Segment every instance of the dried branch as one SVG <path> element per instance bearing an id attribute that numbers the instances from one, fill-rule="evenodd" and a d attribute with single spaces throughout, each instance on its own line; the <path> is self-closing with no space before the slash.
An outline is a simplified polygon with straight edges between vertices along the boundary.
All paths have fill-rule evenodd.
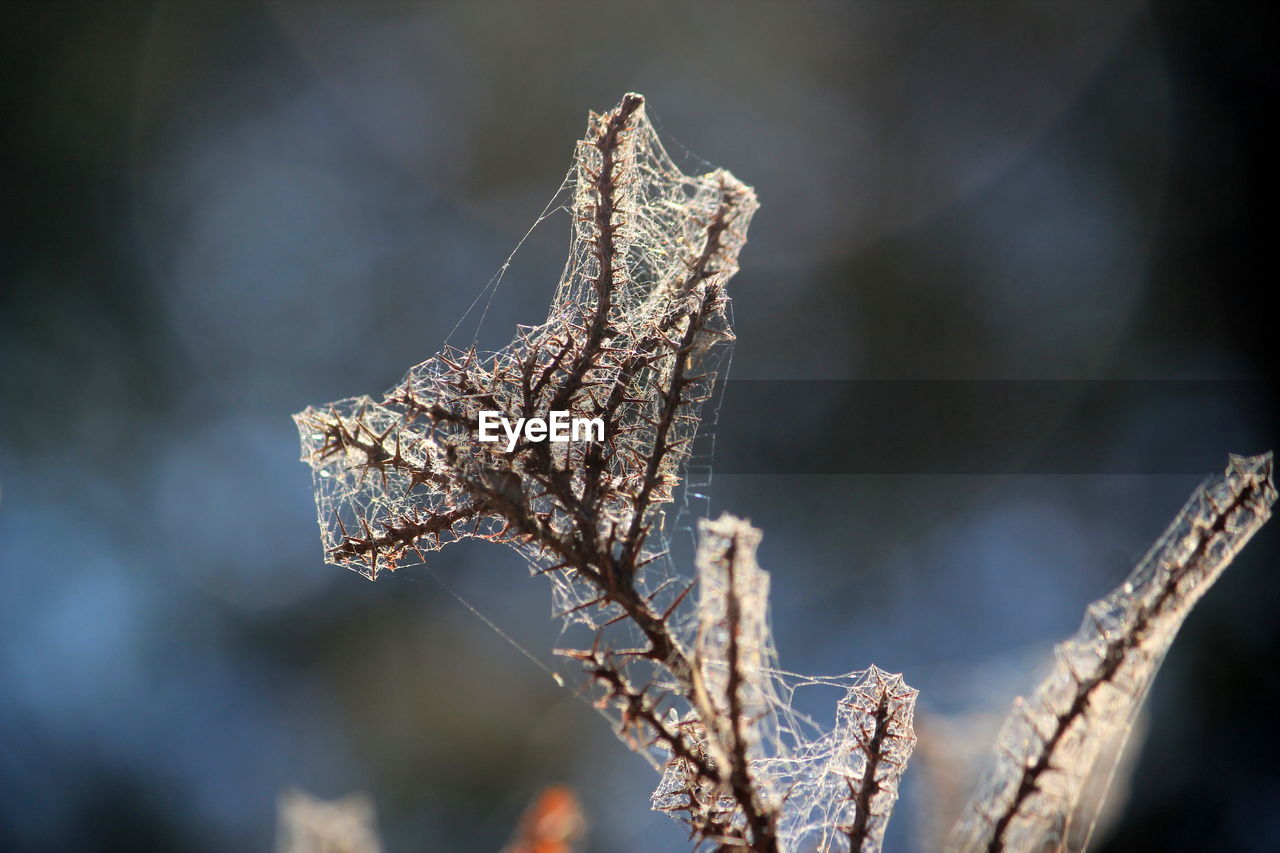
<path id="1" fill-rule="evenodd" d="M 652 806 L 685 821 L 698 844 L 763 853 L 809 849 L 878 853 L 912 747 L 916 690 L 877 668 L 830 678 L 806 678 L 779 670 L 768 620 L 769 577 L 755 561 L 761 532 L 731 515 L 701 522 L 695 581 L 679 576 L 663 558 L 662 507 L 672 499 L 715 380 L 715 345 L 732 339 L 725 292 L 757 204 L 753 190 L 723 170 L 687 177 L 674 166 L 647 120 L 642 96 L 631 94 L 609 113 L 594 116 L 576 150 L 572 206 L 573 247 L 547 320 L 537 327 L 519 327 L 510 345 L 494 353 L 450 348 L 414 367 L 380 400 L 356 396 L 295 415 L 313 482 L 326 557 L 374 579 L 463 537 L 510 544 L 551 584 L 556 617 L 591 630 L 590 648 L 566 649 L 624 741 L 664 770 Z M 1028 853 L 1059 848 L 1085 779 L 1100 768 L 1099 748 L 1130 720 L 1183 617 L 1268 514 L 1274 498 L 1268 457 L 1233 459 L 1226 477 L 1206 485 L 1121 589 L 1091 607 L 1080 633 L 1058 649 L 1058 669 L 1029 702 L 1019 704 L 1005 726 L 997 770 L 956 831 L 954 850 Z M 794 693 L 802 688 L 841 690 L 834 727 L 826 728 L 797 712 Z M 546 441 L 559 416 L 601 429 L 563 441 Z M 504 423 L 502 441 L 485 432 L 493 417 Z"/>
<path id="2" fill-rule="evenodd" d="M 776 814 L 778 804 L 765 802 L 751 773 L 754 760 L 761 757 L 756 725 L 768 711 L 768 686 L 761 681 L 769 677 L 764 668 L 768 654 L 767 610 L 768 578 L 755 562 L 755 553 L 761 533 L 740 520 L 724 514 L 719 520 L 702 522 L 698 562 L 700 595 L 696 655 L 699 678 L 695 681 L 692 700 L 707 734 L 708 750 L 718 766 L 727 768 L 724 782 L 746 826 L 753 850 L 777 851 Z"/>
<path id="3" fill-rule="evenodd" d="M 712 786 L 730 784 L 763 850 L 772 850 L 766 810 L 751 791 L 746 741 L 736 689 L 725 710 L 735 718 L 734 763 L 722 771 L 678 728 L 669 728 L 649 694 L 653 676 L 634 686 L 630 661 L 648 660 L 681 697 L 699 693 L 702 674 L 669 619 L 684 597 L 663 598 L 666 585 L 641 575 L 658 554 L 650 540 L 662 505 L 670 499 L 715 375 L 701 363 L 714 343 L 732 339 L 725 314 L 725 283 L 733 272 L 756 201 L 752 190 L 723 170 L 695 178 L 679 174 L 655 138 L 639 95 L 627 95 L 615 110 L 591 119 L 587 136 L 577 148 L 573 219 L 576 245 L 551 313 L 543 326 L 521 328 L 507 349 L 484 356 L 473 350 L 447 350 L 415 368 L 379 402 L 355 397 L 297 415 L 305 459 L 314 469 L 318 506 L 328 559 L 374 578 L 461 537 L 475 536 L 512 544 L 555 584 L 557 613 L 597 629 L 597 644 L 589 651 L 567 651 L 602 688 L 602 703 L 620 714 L 620 733 L 642 750 L 658 744 Z M 603 423 L 604 439 L 557 447 L 525 435 L 504 448 L 479 441 L 485 411 L 511 418 L 550 418 L 554 412 Z M 637 630 L 643 645 L 622 655 L 610 650 L 602 635 L 621 619 Z"/>
<path id="4" fill-rule="evenodd" d="M 1078 634 L 1055 648 L 1056 666 L 1030 700 L 1018 699 L 999 736 L 997 762 L 954 830 L 949 851 L 1063 851 L 1071 837 L 1084 837 L 1080 849 L 1087 845 L 1089 831 L 1073 834 L 1069 825 L 1084 787 L 1097 774 L 1107 775 L 1117 754 L 1102 757 L 1099 747 L 1130 726 L 1167 651 L 1187 614 L 1269 516 L 1277 494 L 1271 481 L 1272 456 L 1247 457 L 1232 456 L 1225 474 L 1200 485 L 1176 519 L 1119 588 L 1090 606 Z M 1076 815 L 1092 822 L 1094 815 Z"/>
<path id="5" fill-rule="evenodd" d="M 851 853 L 869 853 L 880 850 L 890 814 L 897 798 L 899 781 L 916 743 L 913 722 L 914 709 L 918 691 L 907 686 L 900 675 L 889 674 L 873 666 L 852 690 L 850 700 L 841 703 L 842 726 L 849 734 L 848 741 L 854 748 L 856 763 L 861 764 L 861 771 L 846 778 L 854 811 L 852 823 L 845 827 Z"/>
<path id="6" fill-rule="evenodd" d="M 683 815 L 695 837 L 723 849 L 793 850 L 812 836 L 832 837 L 853 806 L 836 792 L 854 776 L 837 772 L 857 753 L 868 753 L 867 791 L 854 787 L 859 809 L 882 808 L 881 767 L 888 767 L 888 727 L 903 741 L 909 737 L 909 711 L 879 720 L 880 734 L 863 738 L 857 731 L 824 732 L 794 712 L 788 693 L 796 687 L 776 669 L 767 618 L 768 577 L 754 562 L 760 531 L 730 516 L 703 524 L 696 583 L 685 583 L 661 561 L 661 508 L 672 496 L 716 376 L 707 358 L 716 345 L 731 339 L 725 290 L 757 204 L 752 190 L 723 170 L 691 178 L 676 170 L 649 125 L 641 96 L 628 94 L 614 110 L 591 118 L 587 135 L 577 146 L 573 203 L 574 248 L 547 321 L 538 327 L 520 327 L 509 347 L 494 353 L 449 349 L 410 370 L 379 402 L 360 396 L 297 414 L 305 460 L 312 468 L 327 558 L 374 579 L 457 539 L 474 536 L 510 544 L 553 584 L 555 613 L 568 623 L 582 622 L 595 631 L 592 647 L 561 652 L 578 662 L 624 741 L 666 767 L 654 808 Z M 602 424 L 604 436 L 557 446 L 513 429 L 505 445 L 483 441 L 486 417 L 550 420 L 557 412 Z M 860 682 L 851 676 L 811 682 L 852 692 Z M 856 835 L 871 837 L 876 831 L 863 816 Z M 692 615 L 685 611 L 695 584 L 700 592 Z M 808 801 L 790 796 L 807 785 Z M 630 645 L 615 642 L 619 629 Z"/>

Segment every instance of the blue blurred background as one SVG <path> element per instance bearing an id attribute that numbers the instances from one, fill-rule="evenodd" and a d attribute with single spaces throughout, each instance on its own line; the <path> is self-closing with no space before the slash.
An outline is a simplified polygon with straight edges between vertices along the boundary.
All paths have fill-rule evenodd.
<path id="1" fill-rule="evenodd" d="M 387 850 L 496 851 L 538 789 L 561 780 L 579 788 L 591 824 L 590 851 L 684 851 L 681 827 L 647 810 L 655 774 L 614 739 L 600 718 L 462 606 L 441 580 L 543 660 L 557 641 L 546 589 L 506 550 L 471 542 L 375 585 L 322 562 L 307 474 L 289 415 L 308 404 L 384 389 L 440 345 L 555 191 L 591 109 L 640 90 L 673 154 L 689 170 L 715 162 L 757 187 L 763 205 L 733 284 L 738 380 L 836 380 L 717 435 L 709 506 L 748 516 L 766 532 L 760 560 L 774 574 L 774 625 L 784 667 L 822 674 L 880 665 L 919 687 L 925 721 L 1006 707 L 1050 644 L 1075 630 L 1085 604 L 1117 584 L 1203 476 L 1222 468 L 1227 454 L 1280 446 L 1272 368 L 1276 173 L 1276 15 L 1229 3 L 566 3 L 264 2 L 12 3 L 3 7 L 0 386 L 0 850 L 267 850 L 273 845 L 276 795 L 294 785 L 326 798 L 361 789 L 373 796 Z M 1106 851 L 1280 851 L 1278 530 L 1264 530 L 1191 618 L 1152 693 L 1149 731 Z M 824 470 L 861 436 L 840 414 L 857 410 L 859 380 L 1244 380 L 1254 390 L 1240 407 L 1130 405 L 1098 429 L 1097 469 Z M 562 215 L 539 226 L 516 257 L 481 328 L 481 343 L 502 345 L 515 323 L 541 320 L 562 264 L 569 226 Z M 891 850 L 929 851 L 932 773 L 918 760 L 894 822 Z M 1173 435 L 1204 468 L 1125 469 L 1150 434 Z M 794 470 L 769 439 L 780 420 L 793 435 Z M 921 418 L 950 419 L 944 400 Z"/>

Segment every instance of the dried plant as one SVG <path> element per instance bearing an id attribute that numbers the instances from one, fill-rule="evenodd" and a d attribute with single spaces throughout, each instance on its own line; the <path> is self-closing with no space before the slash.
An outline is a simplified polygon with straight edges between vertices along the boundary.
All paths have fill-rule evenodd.
<path id="1" fill-rule="evenodd" d="M 585 626 L 589 643 L 559 652 L 577 666 L 622 739 L 663 772 L 651 805 L 687 823 L 695 842 L 721 849 L 878 851 L 915 738 L 912 721 L 917 691 L 877 667 L 836 677 L 806 678 L 779 670 L 768 619 L 769 576 L 755 562 L 761 532 L 731 515 L 700 523 L 696 578 L 683 578 L 663 551 L 663 506 L 672 500 L 699 423 L 699 407 L 713 390 L 718 344 L 732 339 L 725 292 L 757 203 L 753 190 L 724 170 L 688 177 L 675 168 L 646 118 L 643 98 L 632 93 L 610 112 L 593 116 L 576 153 L 572 186 L 573 245 L 548 318 L 493 354 L 453 348 L 415 367 L 379 401 L 354 397 L 296 415 L 305 461 L 311 466 L 327 559 L 375 579 L 457 539 L 475 536 L 512 545 L 552 584 L 555 613 L 569 626 Z M 1099 765 L 1096 744 L 1129 720 L 1185 613 L 1270 512 L 1269 457 L 1233 461 L 1226 477 L 1205 487 L 1122 590 L 1091 608 L 1081 635 L 1060 649 L 1060 667 L 1030 703 L 1019 705 L 999 741 L 1004 757 L 955 834 L 957 850 L 1061 850 L 1082 779 Z M 527 431 L 506 441 L 481 441 L 487 412 L 510 419 L 551 419 L 554 412 L 603 425 L 603 438 L 553 443 Z M 796 691 L 827 688 L 837 692 L 834 726 L 823 726 L 796 711 Z"/>
<path id="2" fill-rule="evenodd" d="M 1271 480 L 1273 458 L 1268 454 L 1249 458 L 1232 456 L 1224 475 L 1205 482 L 1119 588 L 1088 607 L 1080 631 L 1055 649 L 1056 666 L 1029 700 L 1018 698 L 997 739 L 998 758 L 952 834 L 949 851 L 1002 851 L 1081 850 L 1087 847 L 1095 815 L 1077 811 L 1083 790 L 1096 778 L 1110 776 L 1128 731 L 1181 624 L 1197 602 L 1267 518 L 1277 495 Z"/>

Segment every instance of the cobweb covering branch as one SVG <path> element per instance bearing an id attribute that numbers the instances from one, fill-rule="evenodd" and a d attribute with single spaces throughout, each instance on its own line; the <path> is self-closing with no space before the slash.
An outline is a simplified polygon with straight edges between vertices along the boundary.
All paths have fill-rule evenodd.
<path id="1" fill-rule="evenodd" d="M 1268 517 L 1277 494 L 1271 480 L 1272 455 L 1251 457 L 1232 456 L 1225 473 L 1201 485 L 1166 531 L 1117 590 L 1089 606 L 1079 632 L 1055 648 L 1055 667 L 1029 699 L 1018 698 L 998 737 L 996 761 L 952 833 L 948 849 L 957 853 L 1084 850 L 1096 815 L 1076 813 L 1082 791 L 1093 778 L 1110 774 L 1123 740 L 1144 700 L 1155 674 L 1187 614 Z M 1100 748 L 1108 742 L 1116 747 L 1111 755 L 1103 755 Z"/>
<path id="2" fill-rule="evenodd" d="M 753 191 L 722 169 L 690 178 L 674 167 L 645 116 L 643 97 L 628 94 L 614 110 L 592 117 L 574 158 L 571 251 L 546 322 L 518 329 L 512 343 L 495 353 L 450 349 L 414 367 L 380 400 L 357 396 L 296 414 L 304 462 L 311 466 L 326 558 L 375 579 L 457 539 L 479 537 L 510 544 L 552 581 L 556 615 L 595 633 L 590 648 L 559 650 L 578 664 L 621 739 L 664 771 L 653 807 L 683 816 L 697 838 L 722 846 L 759 851 L 878 850 L 902 770 L 914 744 L 911 722 L 916 692 L 878 668 L 831 678 L 806 678 L 779 670 L 768 621 L 769 576 L 755 563 L 760 531 L 730 516 L 702 524 L 696 579 L 682 579 L 664 556 L 661 507 L 671 500 L 713 382 L 715 345 L 731 339 L 725 292 L 757 203 Z M 512 422 L 557 413 L 604 422 L 604 439 L 553 444 L 520 437 L 509 446 L 478 441 L 481 412 L 496 411 Z M 835 723 L 824 727 L 794 710 L 800 689 L 832 691 Z"/>
<path id="3" fill-rule="evenodd" d="M 769 576 L 755 561 L 761 532 L 731 515 L 701 522 L 696 578 L 683 578 L 665 556 L 662 508 L 673 499 L 716 374 L 717 344 L 731 340 L 726 291 L 757 204 L 754 191 L 723 169 L 688 177 L 675 168 L 645 115 L 644 98 L 630 93 L 612 111 L 593 115 L 576 149 L 570 187 L 571 247 L 547 320 L 518 328 L 509 346 L 495 352 L 450 348 L 410 369 L 382 398 L 352 397 L 296 414 L 304 462 L 311 466 L 325 558 L 374 579 L 461 538 L 478 537 L 511 545 L 552 584 L 555 615 L 591 637 L 589 647 L 558 650 L 579 667 L 589 689 L 624 741 L 663 772 L 651 804 L 685 822 L 694 838 L 723 850 L 878 852 L 913 745 L 916 691 L 879 667 L 832 677 L 803 677 L 779 668 L 768 617 Z M 1030 700 L 1019 700 L 1000 737 L 997 765 L 954 832 L 953 850 L 1030 853 L 1084 847 L 1092 815 L 1074 815 L 1087 780 L 1110 771 L 1101 746 L 1122 740 L 1177 629 L 1193 605 L 1268 516 L 1275 497 L 1269 456 L 1232 459 L 1225 475 L 1206 483 L 1120 589 L 1091 606 L 1078 635 L 1057 648 L 1057 667 Z M 480 441 L 481 414 L 489 411 L 512 423 L 553 417 L 601 422 L 604 436 L 550 444 L 527 434 L 498 442 Z M 825 725 L 798 712 L 800 691 L 830 692 L 833 721 Z"/>
<path id="4" fill-rule="evenodd" d="M 898 676 L 876 668 L 830 677 L 804 677 L 779 669 L 768 618 L 769 575 L 755 561 L 761 532 L 744 521 L 726 515 L 701 522 L 698 555 L 699 600 L 695 618 L 690 626 L 698 679 L 682 716 L 672 708 L 673 728 L 687 737 L 698 760 L 673 752 L 653 797 L 653 807 L 684 820 L 697 837 L 732 847 L 747 846 L 754 850 L 878 851 L 898 792 L 898 782 L 916 742 L 912 724 L 917 693 Z M 834 725 L 824 725 L 796 711 L 797 692 L 820 689 L 835 699 Z"/>
<path id="5" fill-rule="evenodd" d="M 716 381 L 709 349 L 731 339 L 725 290 L 757 204 L 753 191 L 724 170 L 688 177 L 675 167 L 646 116 L 643 97 L 629 94 L 612 112 L 591 116 L 586 137 L 577 144 L 571 189 L 572 243 L 548 318 L 540 326 L 520 327 L 508 347 L 492 353 L 450 348 L 414 367 L 378 401 L 363 395 L 308 409 L 296 415 L 304 462 L 311 466 L 325 558 L 375 579 L 457 539 L 476 536 L 509 543 L 552 579 L 556 613 L 594 627 L 642 605 L 659 614 L 675 590 L 660 566 L 645 568 L 662 549 L 661 509 L 672 497 L 699 423 L 699 408 Z M 506 442 L 478 442 L 479 413 L 498 411 L 512 422 L 564 410 L 571 418 L 602 419 L 605 442 L 520 443 L 508 454 Z M 596 579 L 628 591 L 601 599 Z M 620 578 L 592 577 L 607 562 Z"/>

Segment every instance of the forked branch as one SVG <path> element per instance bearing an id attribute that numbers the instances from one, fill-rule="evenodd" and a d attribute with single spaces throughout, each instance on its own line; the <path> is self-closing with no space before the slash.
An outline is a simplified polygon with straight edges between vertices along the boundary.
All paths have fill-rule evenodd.
<path id="1" fill-rule="evenodd" d="M 449 348 L 415 367 L 380 400 L 357 396 L 295 415 L 314 485 L 326 557 L 374 579 L 461 538 L 475 537 L 511 545 L 552 583 L 554 612 L 569 625 L 586 625 L 589 648 L 566 649 L 625 742 L 664 771 L 652 805 L 685 821 L 694 839 L 722 850 L 878 852 L 912 748 L 916 690 L 876 667 L 842 676 L 806 679 L 778 668 L 768 617 L 769 577 L 755 561 L 761 532 L 731 515 L 700 523 L 696 579 L 677 575 L 662 549 L 663 506 L 672 499 L 696 435 L 701 405 L 714 389 L 716 346 L 731 340 L 726 291 L 757 204 L 754 191 L 724 170 L 689 177 L 674 167 L 648 121 L 642 96 L 631 94 L 604 115 L 593 115 L 574 157 L 571 255 L 545 323 L 519 327 L 510 345 L 494 353 Z M 1001 736 L 998 766 L 955 831 L 951 847 L 965 853 L 1037 853 L 1061 848 L 1085 779 L 1107 768 L 1099 747 L 1130 721 L 1183 618 L 1271 511 L 1271 457 L 1233 458 L 1225 476 L 1205 485 L 1120 590 L 1092 606 L 1078 635 L 1058 648 L 1058 668 L 1031 699 L 1016 706 Z M 834 726 L 824 727 L 796 711 L 795 692 L 801 689 L 839 690 Z M 602 436 L 558 443 L 547 441 L 546 428 L 560 416 L 601 426 Z M 512 427 L 507 443 L 487 439 L 483 426 L 491 417 L 520 424 L 541 420 L 543 432 Z"/>

